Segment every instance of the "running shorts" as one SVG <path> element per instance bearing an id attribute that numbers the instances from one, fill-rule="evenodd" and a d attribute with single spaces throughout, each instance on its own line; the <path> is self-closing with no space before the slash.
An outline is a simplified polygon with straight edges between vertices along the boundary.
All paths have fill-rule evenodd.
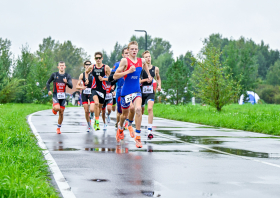
<path id="1" fill-rule="evenodd" d="M 105 101 L 102 107 L 102 110 L 105 110 L 107 105 L 112 105 L 113 103 L 113 99 L 109 99 L 111 100 L 105 100 Z"/>
<path id="2" fill-rule="evenodd" d="M 106 90 L 100 91 L 96 90 L 92 90 L 92 92 L 91 97 L 93 101 L 93 97 L 96 95 L 97 95 L 99 100 L 99 104 L 104 104 L 106 95 Z"/>
<path id="3" fill-rule="evenodd" d="M 155 94 L 153 93 L 149 94 L 142 94 L 142 106 L 145 106 L 146 103 L 147 105 L 148 101 L 154 101 L 155 99 Z"/>
<path id="4" fill-rule="evenodd" d="M 134 102 L 136 98 L 140 97 L 141 99 L 142 95 L 140 92 L 135 92 L 137 93 L 133 93 L 125 96 L 121 96 L 121 105 L 122 109 L 128 109 L 130 106 L 131 102 L 133 103 Z M 129 97 L 131 98 L 129 99 L 133 99 L 132 100 L 128 102 L 126 102 L 126 98 Z"/>
<path id="5" fill-rule="evenodd" d="M 60 108 L 65 109 L 66 99 L 67 98 L 63 99 L 59 99 L 58 100 L 57 95 L 55 92 L 53 95 L 52 101 L 53 99 L 53 106 L 58 105 L 60 105 Z"/>
<path id="6" fill-rule="evenodd" d="M 82 104 L 88 104 L 88 101 L 90 101 L 90 105 L 92 103 L 94 103 L 93 98 L 92 96 L 91 98 L 91 94 L 84 94 L 82 93 L 81 97 L 82 95 Z"/>

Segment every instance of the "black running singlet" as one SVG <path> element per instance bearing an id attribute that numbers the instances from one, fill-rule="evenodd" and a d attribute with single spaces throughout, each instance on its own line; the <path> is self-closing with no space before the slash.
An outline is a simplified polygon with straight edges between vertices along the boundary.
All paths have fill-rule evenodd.
<path id="1" fill-rule="evenodd" d="M 92 74 L 91 72 L 92 76 L 92 79 L 91 88 L 95 90 L 102 91 L 106 90 L 106 81 L 101 81 L 99 80 L 99 76 L 104 77 L 105 75 L 105 65 L 101 65 L 103 66 L 101 68 L 97 68 L 96 65 L 93 65 Z"/>
<path id="2" fill-rule="evenodd" d="M 62 80 L 65 79 L 69 82 L 69 77 L 71 81 L 71 79 L 70 75 L 66 74 L 68 73 L 61 74 L 58 72 L 56 72 L 52 74 L 53 78 L 53 93 L 60 93 L 65 92 L 66 88 L 66 83 Z"/>
<path id="3" fill-rule="evenodd" d="M 86 86 L 85 83 L 86 82 L 85 75 L 85 71 L 83 74 L 83 78 L 82 79 L 83 83 L 87 88 L 91 88 L 92 82 L 92 74 L 91 72 L 88 76 L 88 80 L 89 82 Z"/>

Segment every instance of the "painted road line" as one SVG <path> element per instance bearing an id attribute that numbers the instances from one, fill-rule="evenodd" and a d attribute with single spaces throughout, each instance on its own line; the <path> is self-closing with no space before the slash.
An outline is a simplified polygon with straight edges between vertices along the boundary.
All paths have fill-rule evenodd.
<path id="1" fill-rule="evenodd" d="M 261 163 L 272 166 L 279 168 L 280 168 L 280 165 L 267 162 L 259 160 L 256 159 L 243 156 L 241 156 L 229 153 L 214 149 L 210 148 L 207 147 L 199 144 L 190 143 L 185 141 L 179 140 L 177 138 L 169 137 L 165 135 L 159 134 L 158 132 L 154 132 L 155 135 L 158 136 L 162 137 L 175 141 L 182 143 L 183 143 L 191 145 L 201 148 L 213 151 L 214 152 L 223 154 L 236 157 L 241 158 L 247 160 L 249 160 Z"/>
<path id="2" fill-rule="evenodd" d="M 64 198 L 76 198 L 76 197 L 72 191 L 71 188 L 63 175 L 60 170 L 54 159 L 48 150 L 45 144 L 31 121 L 32 116 L 39 112 L 36 112 L 28 116 L 28 122 L 33 133 L 37 139 L 37 142 L 41 149 L 42 147 L 43 151 L 42 151 L 44 156 L 47 161 L 48 166 L 49 166 L 54 178 L 61 193 Z"/>

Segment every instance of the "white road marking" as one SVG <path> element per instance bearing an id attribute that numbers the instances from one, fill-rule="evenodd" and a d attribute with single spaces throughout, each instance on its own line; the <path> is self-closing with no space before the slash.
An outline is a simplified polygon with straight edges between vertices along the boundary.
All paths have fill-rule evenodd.
<path id="1" fill-rule="evenodd" d="M 55 180 L 63 197 L 66 198 L 76 198 L 76 197 L 72 191 L 71 188 L 63 175 L 60 170 L 54 159 L 50 153 L 47 148 L 32 122 L 31 121 L 32 116 L 39 112 L 36 112 L 28 116 L 28 122 L 33 133 L 37 139 L 38 145 L 44 150 L 42 151 L 44 156 L 47 161 L 48 165 L 49 166 Z"/>
<path id="2" fill-rule="evenodd" d="M 214 149 L 210 148 L 207 147 L 199 144 L 190 143 L 185 141 L 179 140 L 177 138 L 173 138 L 157 133 L 159 132 L 154 132 L 155 135 L 158 136 L 162 137 L 175 141 L 182 143 L 188 144 L 191 145 L 201 148 L 213 151 L 219 153 L 227 155 L 236 157 L 241 158 L 247 160 L 249 160 L 261 163 L 272 166 L 279 168 L 280 168 L 280 165 L 267 162 L 259 160 L 256 159 L 243 156 L 241 156 L 229 153 Z"/>

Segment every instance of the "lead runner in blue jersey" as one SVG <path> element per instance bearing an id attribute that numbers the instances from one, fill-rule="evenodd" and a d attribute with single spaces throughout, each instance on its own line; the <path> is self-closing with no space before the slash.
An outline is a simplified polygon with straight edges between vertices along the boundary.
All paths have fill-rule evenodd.
<path id="1" fill-rule="evenodd" d="M 143 67 L 147 73 L 149 81 L 151 82 L 152 78 L 149 72 L 148 67 L 146 63 L 144 58 L 137 58 L 138 48 L 138 43 L 135 41 L 131 41 L 128 46 L 129 56 L 128 58 L 123 58 L 120 63 L 119 66 L 114 75 L 114 79 L 119 79 L 124 77 L 124 84 L 121 93 L 121 98 L 122 114 L 120 118 L 120 124 L 117 131 L 116 137 L 117 141 L 124 139 L 123 128 L 124 121 L 126 120 L 129 112 L 129 108 L 132 102 L 134 104 L 136 112 L 135 122 L 136 126 L 136 135 L 135 140 L 137 148 L 142 148 L 141 137 L 140 138 L 141 128 L 141 123 L 142 119 L 141 106 L 142 102 L 140 84 L 140 75 Z"/>

